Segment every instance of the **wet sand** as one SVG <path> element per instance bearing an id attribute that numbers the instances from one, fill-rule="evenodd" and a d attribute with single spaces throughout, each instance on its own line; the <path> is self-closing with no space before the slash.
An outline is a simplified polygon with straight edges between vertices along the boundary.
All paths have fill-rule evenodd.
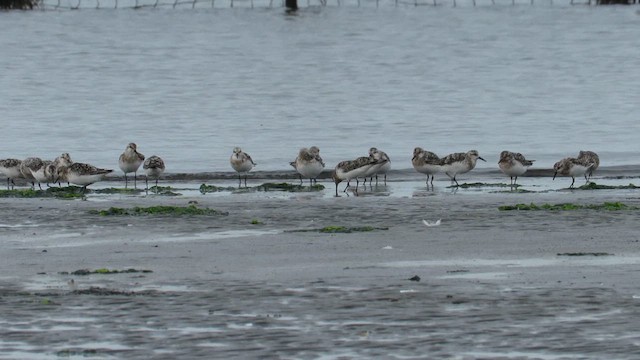
<path id="1" fill-rule="evenodd" d="M 640 207 L 639 190 L 559 191 L 514 193 L 498 189 L 447 189 L 442 181 L 431 191 L 415 178 L 411 181 L 395 181 L 349 196 L 333 197 L 333 184 L 322 182 L 327 188 L 320 192 L 268 192 L 199 194 L 197 182 L 171 183 L 176 188 L 193 189 L 175 197 L 148 195 L 89 195 L 86 200 L 32 199 L 2 199 L 0 263 L 0 359 L 73 357 L 92 358 L 397 358 L 512 359 L 604 358 L 633 359 L 640 349 L 640 335 L 634 323 L 640 312 L 638 211 L 498 211 L 499 206 L 520 203 L 559 203 L 598 204 L 617 201 Z M 118 207 L 191 204 L 229 213 L 211 216 L 97 216 L 88 211 Z M 313 231 L 327 226 L 374 227 L 374 231 L 330 234 Z M 152 272 L 80 275 L 69 274 L 77 269 L 148 270 Z M 531 179 L 523 179 L 526 188 L 546 187 Z M 441 226 L 427 228 L 421 220 L 441 220 Z M 502 181 L 489 176 L 478 180 L 485 182 Z M 615 180 L 595 179 L 600 184 Z M 421 281 L 407 280 L 417 275 Z"/>

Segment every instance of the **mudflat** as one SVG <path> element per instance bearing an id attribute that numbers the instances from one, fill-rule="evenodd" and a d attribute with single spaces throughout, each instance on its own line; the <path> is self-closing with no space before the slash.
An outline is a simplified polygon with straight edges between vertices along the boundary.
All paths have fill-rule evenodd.
<path id="1" fill-rule="evenodd" d="M 335 198 L 331 182 L 322 191 L 262 191 L 202 193 L 184 190 L 178 197 L 149 194 L 88 195 L 85 199 L 4 198 L 0 210 L 0 272 L 0 358 L 47 358 L 65 356 L 88 358 L 401 358 L 600 358 L 607 356 L 632 359 L 640 349 L 635 321 L 640 312 L 638 219 L 640 206 L 637 190 L 610 190 L 543 192 L 435 188 L 427 190 L 422 182 L 393 182 Z M 170 207 L 217 210 L 204 214 L 179 214 Z M 540 205 L 530 210 L 508 210 L 515 204 Z M 197 189 L 196 183 L 173 183 L 174 188 Z M 544 208 L 543 204 L 572 204 L 563 208 Z"/>

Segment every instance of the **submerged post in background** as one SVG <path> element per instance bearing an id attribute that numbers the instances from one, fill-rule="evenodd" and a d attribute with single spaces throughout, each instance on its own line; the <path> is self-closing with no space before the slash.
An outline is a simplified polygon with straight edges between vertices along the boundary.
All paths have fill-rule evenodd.
<path id="1" fill-rule="evenodd" d="M 298 7 L 297 0 L 286 0 L 285 2 L 285 6 L 288 12 L 289 11 L 294 11 L 298 9 Z"/>

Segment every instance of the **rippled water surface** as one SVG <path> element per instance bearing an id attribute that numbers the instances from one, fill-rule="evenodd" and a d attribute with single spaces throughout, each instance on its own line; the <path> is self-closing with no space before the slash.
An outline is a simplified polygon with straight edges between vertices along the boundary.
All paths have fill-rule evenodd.
<path id="1" fill-rule="evenodd" d="M 252 155 L 262 170 L 286 169 L 300 147 L 316 144 L 329 165 L 365 154 L 371 145 L 387 151 L 396 169 L 409 168 L 412 148 L 419 145 L 443 155 L 476 147 L 489 162 L 479 167 L 494 167 L 501 149 L 518 151 L 538 160 L 537 167 L 550 167 L 557 159 L 587 148 L 600 153 L 603 165 L 636 164 L 639 104 L 635 100 L 640 76 L 635 59 L 640 58 L 640 39 L 634 35 L 640 23 L 637 7 L 598 7 L 539 4 L 463 6 L 383 6 L 305 7 L 295 15 L 285 15 L 282 8 L 149 9 L 13 12 L 0 14 L 0 66 L 3 70 L 0 95 L 2 157 L 24 157 L 32 155 L 51 158 L 66 150 L 76 160 L 112 168 L 127 142 L 137 142 L 141 153 L 165 157 L 169 172 L 228 171 L 231 149 L 238 144 Z"/>
<path id="2" fill-rule="evenodd" d="M 114 168 L 127 142 L 136 142 L 142 154 L 163 156 L 171 173 L 231 171 L 227 161 L 234 146 L 242 146 L 264 170 L 287 170 L 299 147 L 319 145 L 328 167 L 377 147 L 389 153 L 395 170 L 409 169 L 412 149 L 418 145 L 441 154 L 476 148 L 488 161 L 462 180 L 487 182 L 486 187 L 452 189 L 443 175 L 430 190 L 413 170 L 395 172 L 388 184 L 370 185 L 357 196 L 334 197 L 333 183 L 320 179 L 327 189 L 315 192 L 226 191 L 201 195 L 199 180 L 170 180 L 176 196 L 135 193 L 88 194 L 84 201 L 36 198 L 2 199 L 0 214 L 0 359 L 191 359 L 281 358 L 286 359 L 636 359 L 640 349 L 639 317 L 637 209 L 640 205 L 635 188 L 594 191 L 568 190 L 569 178 L 530 177 L 519 180 L 526 191 L 510 191 L 496 184 L 506 180 L 494 170 L 501 149 L 519 151 L 537 160 L 535 167 L 548 168 L 559 158 L 587 149 L 599 152 L 602 166 L 596 181 L 627 186 L 637 164 L 640 70 L 639 7 L 576 6 L 544 3 L 493 6 L 487 2 L 476 7 L 460 1 L 460 6 L 361 6 L 309 6 L 290 16 L 279 7 L 162 8 L 0 12 L 0 158 L 37 155 L 48 159 L 69 151 L 74 160 Z M 225 214 L 206 217 L 142 216 L 97 216 L 91 209 L 186 204 L 220 209 Z M 502 204 L 621 202 L 630 206 L 618 211 L 497 211 Z M 327 234 L 316 231 L 326 226 L 364 226 L 376 227 L 365 233 Z M 151 272 L 73 275 L 81 269 L 131 269 Z M 235 177 L 206 179 L 209 183 L 236 186 Z M 116 178 L 90 188 L 124 186 Z M 439 227 L 424 227 L 422 220 L 443 220 Z"/>

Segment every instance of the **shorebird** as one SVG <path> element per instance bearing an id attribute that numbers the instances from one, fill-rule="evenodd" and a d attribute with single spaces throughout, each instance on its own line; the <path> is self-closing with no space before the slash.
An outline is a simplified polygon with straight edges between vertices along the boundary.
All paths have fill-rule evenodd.
<path id="1" fill-rule="evenodd" d="M 0 160 L 0 172 L 4 174 L 7 178 L 7 189 L 9 189 L 11 184 L 12 189 L 15 185 L 14 180 L 15 179 L 23 177 L 20 171 L 20 166 L 22 161 L 17 159 L 13 159 L 9 158 L 11 159 L 6 159 Z"/>
<path id="2" fill-rule="evenodd" d="M 373 157 L 360 157 L 351 161 L 343 161 L 337 164 L 332 174 L 332 179 L 334 180 L 336 188 L 336 196 L 338 196 L 338 184 L 343 181 L 347 180 L 347 185 L 344 190 L 345 194 L 350 185 L 350 179 L 356 179 L 356 188 L 355 192 L 357 193 L 358 183 L 358 177 L 362 176 L 373 166 L 378 163 Z"/>
<path id="3" fill-rule="evenodd" d="M 71 165 L 58 167 L 56 170 L 56 177 L 53 181 L 57 182 L 61 180 L 77 185 L 82 186 L 82 194 L 86 191 L 87 186 L 102 180 L 105 176 L 114 171 L 110 169 L 103 169 L 84 163 L 72 163 Z"/>
<path id="4" fill-rule="evenodd" d="M 365 183 L 366 181 L 366 176 L 372 177 L 375 175 L 377 185 L 378 179 L 378 174 L 384 174 L 384 181 L 386 186 L 386 176 L 387 172 L 391 169 L 391 160 L 385 152 L 381 151 L 374 147 L 369 149 L 369 156 L 374 158 L 377 163 L 368 171 L 365 177 Z M 370 185 L 372 180 L 370 179 Z"/>
<path id="5" fill-rule="evenodd" d="M 433 186 L 434 175 L 442 170 L 441 160 L 435 153 L 425 150 L 420 147 L 416 147 L 413 152 L 412 164 L 414 168 L 417 172 L 422 173 L 427 175 L 426 183 L 429 185 L 429 183 Z M 431 181 L 429 182 L 429 178 L 431 175 Z"/>
<path id="6" fill-rule="evenodd" d="M 148 177 L 155 177 L 155 185 L 157 190 L 159 176 L 162 175 L 165 170 L 165 166 L 164 162 L 159 156 L 153 155 L 148 158 L 144 161 L 143 168 L 146 176 L 145 179 L 146 188 L 148 191 Z"/>
<path id="7" fill-rule="evenodd" d="M 465 173 L 475 168 L 477 160 L 479 159 L 486 162 L 486 160 L 480 157 L 477 150 L 471 150 L 465 153 L 454 153 L 442 158 L 441 166 L 442 164 L 442 169 L 452 182 L 455 182 L 457 187 L 459 185 L 456 179 L 456 175 Z"/>
<path id="8" fill-rule="evenodd" d="M 499 167 L 504 174 L 510 176 L 510 185 L 515 187 L 517 180 L 518 176 L 520 176 L 526 172 L 528 167 L 532 165 L 535 160 L 526 160 L 524 156 L 520 153 L 514 153 L 506 150 L 501 152 L 500 159 L 498 163 Z"/>
<path id="9" fill-rule="evenodd" d="M 43 160 L 39 158 L 35 157 L 28 157 L 22 161 L 20 167 L 20 171 L 22 175 L 26 180 L 32 184 L 32 189 L 35 189 L 35 182 L 37 181 L 33 174 L 42 168 L 44 168 L 45 164 Z M 41 190 L 41 186 L 39 182 L 39 186 Z"/>
<path id="10" fill-rule="evenodd" d="M 54 164 L 54 162 L 49 162 L 44 168 L 44 176 L 46 183 L 47 186 L 50 187 L 49 183 L 54 181 L 56 177 L 56 172 L 57 168 Z"/>
<path id="11" fill-rule="evenodd" d="M 301 182 L 302 184 L 302 177 L 309 178 L 310 180 L 310 185 L 317 181 L 316 179 L 323 170 L 325 165 L 320 155 L 319 147 L 313 146 L 308 149 L 306 148 L 301 148 L 295 161 L 291 164 L 300 175 Z"/>
<path id="12" fill-rule="evenodd" d="M 289 163 L 294 169 L 298 174 L 300 182 L 300 185 L 304 184 L 303 183 L 302 175 L 298 172 L 297 171 L 297 157 L 296 160 L 293 161 Z"/>
<path id="13" fill-rule="evenodd" d="M 52 161 L 48 160 L 42 160 L 42 166 L 36 169 L 30 168 L 33 177 L 38 184 L 40 189 L 42 189 L 41 184 L 42 183 L 48 184 L 52 181 L 52 177 L 49 176 L 48 167 L 52 165 Z"/>
<path id="14" fill-rule="evenodd" d="M 235 147 L 232 154 L 230 159 L 230 163 L 233 169 L 238 172 L 239 180 L 239 188 L 242 183 L 242 174 L 246 175 L 245 176 L 245 187 L 247 187 L 247 174 L 256 164 L 252 159 L 249 154 L 243 152 L 240 147 Z"/>
<path id="15" fill-rule="evenodd" d="M 137 171 L 144 160 L 145 156 L 137 151 L 137 145 L 134 143 L 129 143 L 119 158 L 119 165 L 120 169 L 124 172 L 125 182 L 125 189 L 128 185 L 127 173 L 134 172 L 134 188 L 137 188 L 137 180 L 136 182 Z"/>
<path id="16" fill-rule="evenodd" d="M 54 159 L 52 163 L 55 167 L 66 166 L 70 166 L 73 162 L 70 157 L 69 153 L 62 153 L 62 154 Z"/>
<path id="17" fill-rule="evenodd" d="M 586 163 L 581 160 L 575 159 L 577 158 L 568 157 L 559 161 L 554 164 L 554 174 L 553 179 L 554 181 L 557 175 L 566 176 L 572 177 L 572 182 L 569 188 L 572 188 L 575 182 L 575 176 L 584 176 L 588 183 L 587 173 L 594 164 L 592 163 Z"/>
<path id="18" fill-rule="evenodd" d="M 599 167 L 600 162 L 599 157 L 595 152 L 589 151 L 583 151 L 581 150 L 578 155 L 577 159 L 585 164 L 592 164 L 589 169 L 586 175 L 587 182 L 590 181 L 590 178 L 595 170 Z"/>
<path id="19" fill-rule="evenodd" d="M 70 157 L 71 156 L 67 153 L 62 153 L 62 154 L 54 159 L 51 165 L 47 166 L 45 170 L 49 178 L 52 179 L 56 177 L 55 175 L 57 168 L 64 166 L 70 166 L 73 162 Z M 60 182 L 58 185 L 61 186 Z M 69 185 L 69 183 L 66 184 Z"/>

